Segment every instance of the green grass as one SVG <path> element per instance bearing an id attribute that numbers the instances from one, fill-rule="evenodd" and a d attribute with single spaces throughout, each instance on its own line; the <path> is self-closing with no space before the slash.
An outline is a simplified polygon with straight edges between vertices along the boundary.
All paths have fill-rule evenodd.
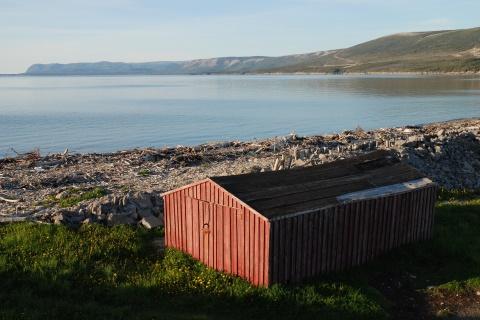
<path id="1" fill-rule="evenodd" d="M 441 203 L 450 201 L 452 202 L 466 200 L 472 200 L 478 198 L 480 198 L 480 190 L 461 189 L 449 190 L 440 187 L 438 195 L 438 199 Z"/>
<path id="2" fill-rule="evenodd" d="M 88 200 L 94 199 L 102 197 L 107 194 L 106 190 L 100 187 L 96 187 L 89 190 L 75 189 L 73 188 L 66 191 L 66 194 L 62 198 L 58 199 L 54 195 L 50 195 L 41 203 L 44 205 L 51 206 L 56 204 L 63 208 L 66 208 L 74 206 L 83 201 Z"/>
<path id="3" fill-rule="evenodd" d="M 279 319 L 386 319 L 398 313 L 398 300 L 382 293 L 380 284 L 391 279 L 402 279 L 414 292 L 428 292 L 424 289 L 432 285 L 438 290 L 459 293 L 480 287 L 480 198 L 443 201 L 437 205 L 434 239 L 417 244 L 405 246 L 386 255 L 367 265 L 348 272 L 320 277 L 298 286 L 276 285 L 270 288 L 257 288 L 238 278 L 216 272 L 176 250 L 168 250 L 160 256 L 151 245 L 151 240 L 159 235 L 159 231 L 146 231 L 125 226 L 109 228 L 97 225 L 86 225 L 77 230 L 70 230 L 63 226 L 25 223 L 0 225 L 0 319 L 216 319 L 245 319 L 256 318 Z M 405 274 L 410 275 L 406 281 L 402 278 Z"/>
<path id="4" fill-rule="evenodd" d="M 140 170 L 139 169 L 138 174 L 139 176 L 146 177 L 151 175 L 151 171 L 148 169 L 144 168 Z"/>

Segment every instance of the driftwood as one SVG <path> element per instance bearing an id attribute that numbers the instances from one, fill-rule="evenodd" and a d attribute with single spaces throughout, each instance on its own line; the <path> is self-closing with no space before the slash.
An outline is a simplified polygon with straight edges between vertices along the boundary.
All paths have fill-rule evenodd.
<path id="1" fill-rule="evenodd" d="M 76 154 L 66 149 L 63 153 L 42 156 L 38 150 L 28 153 L 11 152 L 16 157 L 0 158 L 0 218 L 6 221 L 24 218 L 12 218 L 30 212 L 29 221 L 55 222 L 54 218 L 66 211 L 74 218 L 61 221 L 68 224 L 89 223 L 107 223 L 110 216 L 127 215 L 132 223 L 137 224 L 145 210 L 158 217 L 164 205 L 158 198 L 159 192 L 173 189 L 185 184 L 211 176 L 236 175 L 240 174 L 312 166 L 362 154 L 379 149 L 387 149 L 391 141 L 395 141 L 393 150 L 399 153 L 402 160 L 409 162 L 422 172 L 447 189 L 480 189 L 479 154 L 475 150 L 480 150 L 480 119 L 469 119 L 414 127 L 388 128 L 364 132 L 360 130 L 320 136 L 274 138 L 247 142 L 209 143 L 191 147 L 177 147 L 139 149 L 109 153 Z M 85 200 L 67 209 L 61 208 L 59 199 L 53 197 L 73 188 L 78 188 L 79 194 L 97 187 L 102 190 L 97 199 Z M 137 200 L 144 198 L 143 193 L 156 200 L 150 205 L 141 206 Z M 121 221 L 115 218 L 111 221 Z"/>
<path id="2" fill-rule="evenodd" d="M 10 217 L 0 217 L 0 223 L 7 223 L 16 222 L 27 221 L 29 217 L 25 216 L 14 216 Z"/>
<path id="3" fill-rule="evenodd" d="M 11 203 L 16 203 L 20 201 L 19 199 L 13 199 L 5 197 L 0 194 L 0 201 L 3 201 Z"/>

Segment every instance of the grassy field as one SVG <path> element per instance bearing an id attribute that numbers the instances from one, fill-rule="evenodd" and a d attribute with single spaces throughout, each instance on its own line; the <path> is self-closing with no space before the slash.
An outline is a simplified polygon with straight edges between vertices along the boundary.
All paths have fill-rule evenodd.
<path id="1" fill-rule="evenodd" d="M 62 226 L 23 223 L 0 225 L 0 319 L 248 319 L 252 318 L 285 319 L 293 318 L 302 319 L 418 319 L 431 312 L 447 317 L 455 307 L 449 300 L 473 296 L 480 286 L 480 197 L 473 194 L 458 193 L 452 194 L 443 193 L 437 206 L 434 239 L 419 244 L 405 246 L 366 265 L 347 272 L 317 278 L 299 286 L 274 286 L 268 289 L 253 287 L 243 280 L 210 270 L 182 253 L 172 250 L 159 254 L 152 244 L 152 240 L 160 236 L 160 231 L 146 231 L 123 226 L 108 228 L 96 225 L 86 225 L 78 230 L 70 230 Z M 440 300 L 445 301 L 439 312 L 438 306 Z"/>

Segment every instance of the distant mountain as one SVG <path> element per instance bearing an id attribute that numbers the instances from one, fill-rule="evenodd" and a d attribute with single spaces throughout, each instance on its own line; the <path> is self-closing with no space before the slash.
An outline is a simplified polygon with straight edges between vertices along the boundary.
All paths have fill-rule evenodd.
<path id="1" fill-rule="evenodd" d="M 357 45 L 350 48 L 276 57 L 257 56 L 249 57 L 226 57 L 185 61 L 166 61 L 139 63 L 107 62 L 59 64 L 33 64 L 25 73 L 29 75 L 114 75 L 147 74 L 217 74 L 240 73 L 295 73 L 300 72 L 315 73 L 382 72 L 480 72 L 480 28 L 468 29 L 394 34 Z"/>
<path id="2" fill-rule="evenodd" d="M 316 52 L 314 53 L 276 57 L 255 56 L 249 57 L 226 57 L 185 61 L 166 61 L 139 63 L 107 62 L 83 63 L 57 64 L 35 64 L 28 68 L 25 74 L 34 75 L 118 75 L 141 74 L 200 74 L 241 73 L 254 72 L 258 70 L 279 68 L 287 66 L 300 64 L 311 60 L 326 53 L 327 52 Z"/>

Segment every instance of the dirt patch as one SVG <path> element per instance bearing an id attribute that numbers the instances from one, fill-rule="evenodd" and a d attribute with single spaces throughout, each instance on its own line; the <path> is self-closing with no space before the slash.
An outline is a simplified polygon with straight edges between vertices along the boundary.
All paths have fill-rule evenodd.
<path id="1" fill-rule="evenodd" d="M 453 292 L 436 288 L 429 289 L 425 288 L 419 288 L 416 282 L 416 276 L 408 273 L 402 273 L 400 274 L 380 274 L 374 279 L 371 285 L 381 292 L 384 297 L 391 303 L 390 309 L 393 319 L 404 320 L 422 320 L 445 319 L 480 319 L 480 291 L 467 290 L 463 290 L 459 292 Z"/>
<path id="2" fill-rule="evenodd" d="M 450 319 L 480 319 L 480 291 L 464 290 L 458 293 L 439 290 L 436 290 L 435 293 L 430 293 L 428 296 L 428 302 L 432 311 L 435 316 Z"/>

